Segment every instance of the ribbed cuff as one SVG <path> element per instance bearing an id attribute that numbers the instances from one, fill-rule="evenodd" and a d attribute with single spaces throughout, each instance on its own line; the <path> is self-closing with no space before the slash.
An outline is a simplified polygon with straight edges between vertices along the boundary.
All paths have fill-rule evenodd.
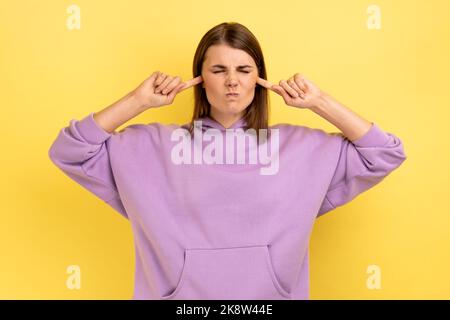
<path id="1" fill-rule="evenodd" d="M 88 143 L 93 144 L 100 144 L 109 138 L 112 134 L 106 131 L 97 124 L 93 117 L 94 111 L 87 116 L 81 120 L 76 123 L 76 126 L 79 132 Z"/>
<path id="2" fill-rule="evenodd" d="M 372 122 L 372 125 L 368 132 L 366 133 L 361 137 L 356 140 L 352 141 L 353 144 L 360 147 L 374 147 L 383 146 L 388 143 L 389 139 L 390 139 L 388 134 L 381 129 L 378 125 Z"/>

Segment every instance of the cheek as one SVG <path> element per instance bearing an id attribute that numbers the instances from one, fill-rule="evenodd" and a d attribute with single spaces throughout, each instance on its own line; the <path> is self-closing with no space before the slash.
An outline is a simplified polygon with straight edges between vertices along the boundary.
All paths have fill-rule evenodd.
<path id="1" fill-rule="evenodd" d="M 245 89 L 249 95 L 253 95 L 254 94 L 257 83 L 256 82 L 256 78 L 248 81 L 245 86 Z"/>
<path id="2" fill-rule="evenodd" d="M 254 90 L 257 84 L 257 75 L 252 75 L 252 76 L 248 81 L 248 86 L 249 90 Z"/>
<path id="3" fill-rule="evenodd" d="M 209 91 L 213 92 L 217 91 L 217 89 L 219 86 L 218 80 L 213 78 L 214 77 L 207 77 L 203 78 L 203 86 L 209 90 Z"/>

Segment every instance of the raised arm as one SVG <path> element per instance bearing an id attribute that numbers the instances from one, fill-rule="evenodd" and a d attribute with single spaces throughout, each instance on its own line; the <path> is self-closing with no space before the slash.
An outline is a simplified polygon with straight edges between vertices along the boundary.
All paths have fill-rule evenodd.
<path id="1" fill-rule="evenodd" d="M 110 161 L 110 138 L 114 135 L 127 135 L 134 130 L 124 130 L 118 133 L 113 131 L 118 127 L 147 109 L 172 103 L 176 94 L 180 91 L 200 82 L 201 78 L 192 79 L 185 83 L 181 82 L 179 77 L 171 77 L 155 72 L 134 90 L 116 102 L 97 113 L 91 113 L 81 120 L 71 120 L 68 126 L 60 130 L 58 135 L 48 151 L 49 157 L 53 163 L 72 179 L 106 202 L 124 216 L 128 217 L 119 195 Z"/>

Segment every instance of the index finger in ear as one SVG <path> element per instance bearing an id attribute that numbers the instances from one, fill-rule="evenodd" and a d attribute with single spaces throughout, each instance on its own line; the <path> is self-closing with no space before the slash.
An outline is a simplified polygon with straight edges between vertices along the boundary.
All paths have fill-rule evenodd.
<path id="1" fill-rule="evenodd" d="M 204 81 L 203 80 L 201 76 L 198 76 L 185 82 L 184 86 L 180 89 L 180 91 L 184 90 L 200 83 Z"/>
<path id="2" fill-rule="evenodd" d="M 263 79 L 259 77 L 258 77 L 256 82 L 260 85 L 268 89 L 272 89 L 270 88 L 274 85 L 272 83 L 267 80 Z"/>

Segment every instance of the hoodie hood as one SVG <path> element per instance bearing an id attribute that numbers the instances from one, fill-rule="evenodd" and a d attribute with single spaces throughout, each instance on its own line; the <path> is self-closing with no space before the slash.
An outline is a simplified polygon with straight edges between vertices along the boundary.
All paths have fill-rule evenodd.
<path id="1" fill-rule="evenodd" d="M 218 129 L 222 131 L 224 131 L 228 128 L 226 128 L 220 123 L 214 119 L 209 116 L 205 116 L 198 119 L 195 121 L 202 121 L 202 128 L 205 130 L 212 128 Z M 247 123 L 244 118 L 241 118 L 231 125 L 228 129 L 234 129 L 241 128 L 245 129 Z"/>

